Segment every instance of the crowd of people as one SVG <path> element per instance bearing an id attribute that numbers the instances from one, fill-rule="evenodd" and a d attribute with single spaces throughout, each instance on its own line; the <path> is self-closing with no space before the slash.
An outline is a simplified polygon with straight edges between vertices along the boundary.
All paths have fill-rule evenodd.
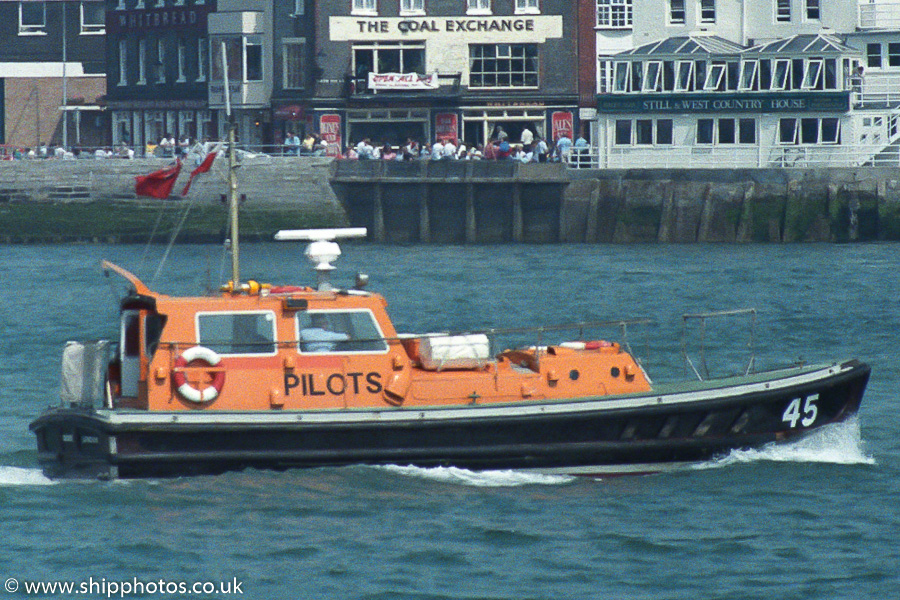
<path id="1" fill-rule="evenodd" d="M 513 160 L 525 163 L 532 162 L 568 162 L 572 149 L 587 148 L 589 143 L 582 137 L 573 142 L 571 138 L 564 134 L 549 142 L 528 129 L 524 129 L 519 142 L 511 142 L 502 127 L 498 127 L 492 139 L 486 144 L 466 145 L 463 141 L 448 137 L 438 138 L 431 144 L 424 144 L 413 138 L 407 138 L 406 143 L 400 147 L 387 143 L 374 144 L 369 137 L 365 137 L 356 144 L 347 148 L 341 158 L 352 160 L 390 160 L 403 161 L 426 160 Z"/>

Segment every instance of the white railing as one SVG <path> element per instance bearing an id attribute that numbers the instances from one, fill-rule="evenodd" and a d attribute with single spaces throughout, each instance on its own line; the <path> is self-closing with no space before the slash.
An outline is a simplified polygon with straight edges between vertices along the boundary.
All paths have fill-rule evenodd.
<path id="1" fill-rule="evenodd" d="M 860 28 L 865 29 L 879 28 L 880 29 L 895 29 L 900 28 L 900 2 L 886 2 L 882 1 L 877 3 L 859 4 L 859 24 Z"/>
<path id="2" fill-rule="evenodd" d="M 869 71 L 859 89 L 854 91 L 852 98 L 854 107 L 860 108 L 869 105 L 900 105 L 900 73 L 881 73 Z"/>
<path id="3" fill-rule="evenodd" d="M 628 168 L 704 168 L 725 169 L 748 168 L 810 168 L 872 166 L 900 167 L 900 145 L 875 144 L 850 146 L 805 145 L 777 146 L 769 148 L 747 147 L 715 147 L 669 146 L 657 148 L 645 148 L 625 147 L 608 149 L 607 157 L 600 157 L 597 147 L 582 148 L 579 154 L 572 154 L 567 162 L 569 167 L 574 169 L 601 168 L 621 169 Z"/>

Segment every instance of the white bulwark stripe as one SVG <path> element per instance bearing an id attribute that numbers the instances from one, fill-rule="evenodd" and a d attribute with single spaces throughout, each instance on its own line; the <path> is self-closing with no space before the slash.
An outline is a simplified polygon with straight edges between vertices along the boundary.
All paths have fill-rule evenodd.
<path id="1" fill-rule="evenodd" d="M 780 371 L 781 377 L 734 386 L 718 387 L 673 393 L 656 393 L 567 401 L 536 401 L 498 405 L 478 405 L 459 408 L 429 408 L 409 407 L 347 410 L 343 409 L 306 411 L 227 411 L 129 412 L 98 410 L 96 416 L 114 425 L 215 425 L 268 426 L 306 424 L 337 424 L 412 422 L 497 418 L 620 410 L 703 402 L 727 397 L 732 398 L 750 394 L 771 392 L 811 383 L 850 369 L 835 364 L 804 371 L 792 376 Z"/>

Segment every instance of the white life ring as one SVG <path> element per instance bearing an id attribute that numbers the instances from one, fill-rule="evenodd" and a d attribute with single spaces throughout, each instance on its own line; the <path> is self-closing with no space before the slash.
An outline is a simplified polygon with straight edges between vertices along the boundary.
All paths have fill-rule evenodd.
<path id="1" fill-rule="evenodd" d="M 225 371 L 215 371 L 211 385 L 201 390 L 197 389 L 190 385 L 185 376 L 183 369 L 187 367 L 189 363 L 195 360 L 205 361 L 209 366 L 214 367 L 220 363 L 221 357 L 211 349 L 201 346 L 194 346 L 184 351 L 175 361 L 175 369 L 173 373 L 173 381 L 179 394 L 188 401 L 198 403 L 209 402 L 217 398 L 224 385 L 225 377 Z"/>

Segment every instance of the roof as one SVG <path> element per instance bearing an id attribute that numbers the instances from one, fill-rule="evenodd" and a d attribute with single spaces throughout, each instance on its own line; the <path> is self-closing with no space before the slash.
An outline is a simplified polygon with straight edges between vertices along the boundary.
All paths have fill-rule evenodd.
<path id="1" fill-rule="evenodd" d="M 698 54 L 712 54 L 719 55 L 738 54 L 745 50 L 745 47 L 720 37 L 711 35 L 695 35 L 691 36 L 677 36 L 650 43 L 622 52 L 617 56 L 678 56 Z"/>
<path id="2" fill-rule="evenodd" d="M 745 50 L 745 54 L 789 54 L 793 55 L 814 54 L 820 55 L 824 54 L 843 55 L 849 54 L 858 55 L 860 51 L 844 44 L 842 40 L 836 35 L 818 33 L 820 34 L 800 34 L 785 38 L 759 44 Z"/>

